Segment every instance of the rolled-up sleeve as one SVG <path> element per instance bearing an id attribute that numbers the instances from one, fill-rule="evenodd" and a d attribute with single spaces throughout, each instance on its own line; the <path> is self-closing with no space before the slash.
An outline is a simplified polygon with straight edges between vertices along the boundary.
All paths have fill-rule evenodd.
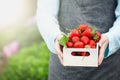
<path id="1" fill-rule="evenodd" d="M 57 18 L 59 7 L 59 0 L 38 0 L 37 9 L 36 20 L 37 18 L 37 23 L 39 31 L 41 34 L 48 47 L 50 51 L 55 53 L 56 52 L 54 46 L 54 41 L 57 36 L 61 34 L 61 32 L 59 28 L 59 24 Z"/>
<path id="2" fill-rule="evenodd" d="M 108 36 L 109 41 L 109 45 L 106 51 L 105 56 L 106 57 L 107 57 L 116 52 L 120 47 L 120 0 L 118 0 L 118 4 L 116 10 L 115 11 L 116 19 L 114 23 L 112 28 L 109 29 L 109 32 L 106 33 L 107 38 Z M 106 56 L 106 54 L 107 54 L 107 55 Z"/>

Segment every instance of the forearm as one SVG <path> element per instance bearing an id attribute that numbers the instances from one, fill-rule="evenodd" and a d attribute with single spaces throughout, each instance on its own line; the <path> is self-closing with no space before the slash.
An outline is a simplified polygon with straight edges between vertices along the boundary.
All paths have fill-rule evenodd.
<path id="1" fill-rule="evenodd" d="M 61 32 L 59 28 L 59 24 L 57 18 L 58 11 L 59 7 L 59 0 L 51 0 L 53 1 L 47 0 L 38 0 L 38 4 L 37 13 L 36 17 L 37 19 L 38 28 L 40 32 L 48 47 L 52 52 L 55 52 L 54 45 L 54 41 L 57 36 L 61 34 Z"/>
<path id="2" fill-rule="evenodd" d="M 104 34 L 108 37 L 109 43 L 109 45 L 106 51 L 106 54 L 109 54 L 105 56 L 108 56 L 116 52 L 120 47 L 120 33 L 119 35 L 120 27 L 120 0 L 117 0 L 118 4 L 115 11 L 116 20 L 115 21 L 112 28 L 109 29 L 109 32 L 108 32 Z"/>
<path id="3" fill-rule="evenodd" d="M 117 19 L 114 24 L 112 28 L 110 29 L 108 33 L 106 33 L 107 37 L 108 37 L 109 43 L 108 50 L 109 48 L 108 52 L 108 56 L 112 54 L 117 51 L 120 47 L 120 36 L 119 32 L 120 28 L 120 17 L 118 18 Z"/>

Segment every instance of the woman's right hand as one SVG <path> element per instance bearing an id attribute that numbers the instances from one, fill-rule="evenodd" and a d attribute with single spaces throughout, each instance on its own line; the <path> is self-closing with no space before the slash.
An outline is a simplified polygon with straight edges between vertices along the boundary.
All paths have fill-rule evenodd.
<path id="1" fill-rule="evenodd" d="M 63 63 L 63 54 L 62 49 L 64 48 L 60 45 L 59 41 L 62 36 L 63 35 L 59 35 L 59 37 L 58 35 L 55 41 L 55 48 L 57 52 L 58 57 L 61 63 L 62 65 Z"/>

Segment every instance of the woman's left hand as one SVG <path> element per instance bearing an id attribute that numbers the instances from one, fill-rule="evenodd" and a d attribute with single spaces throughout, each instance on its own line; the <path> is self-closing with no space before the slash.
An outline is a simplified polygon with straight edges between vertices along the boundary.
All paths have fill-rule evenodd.
<path id="1" fill-rule="evenodd" d="M 100 65 L 102 62 L 104 58 L 104 54 L 109 42 L 109 41 L 106 35 L 103 34 L 102 33 L 101 38 L 99 42 L 99 47 L 100 47 L 99 51 L 98 64 Z"/>

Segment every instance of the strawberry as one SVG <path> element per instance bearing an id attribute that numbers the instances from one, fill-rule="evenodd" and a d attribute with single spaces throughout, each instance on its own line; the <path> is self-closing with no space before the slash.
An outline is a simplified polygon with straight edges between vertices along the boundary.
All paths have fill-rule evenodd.
<path id="1" fill-rule="evenodd" d="M 90 48 L 90 45 L 88 44 L 83 47 L 85 48 Z"/>
<path id="2" fill-rule="evenodd" d="M 82 51 L 81 56 L 89 56 L 90 55 L 89 52 L 83 52 Z"/>
<path id="3" fill-rule="evenodd" d="M 80 37 L 80 33 L 79 30 L 75 29 L 73 29 L 71 33 L 70 33 L 68 37 L 69 37 L 70 41 L 71 40 L 73 36 L 77 36 Z"/>
<path id="4" fill-rule="evenodd" d="M 76 48 L 83 48 L 84 47 L 84 43 L 79 41 L 75 43 L 74 43 L 73 47 Z"/>
<path id="5" fill-rule="evenodd" d="M 100 32 L 96 31 L 94 36 L 93 37 L 93 38 L 95 42 L 99 42 L 100 38 L 101 40 L 101 36 Z"/>
<path id="6" fill-rule="evenodd" d="M 74 52 L 72 52 L 71 55 L 74 56 L 77 54 Z"/>
<path id="7" fill-rule="evenodd" d="M 72 42 L 66 42 L 66 46 L 69 48 L 72 48 L 73 44 Z"/>
<path id="8" fill-rule="evenodd" d="M 68 37 L 71 42 L 72 40 L 72 38 L 73 36 L 71 32 Z"/>
<path id="9" fill-rule="evenodd" d="M 82 52 L 81 55 L 81 56 L 85 56 L 86 54 L 86 52 Z"/>
<path id="10" fill-rule="evenodd" d="M 95 48 L 96 46 L 96 44 L 94 40 L 90 40 L 89 45 L 91 48 Z"/>
<path id="11" fill-rule="evenodd" d="M 94 40 L 90 40 L 88 45 L 87 43 L 84 47 L 85 48 L 95 48 L 96 46 L 96 44 Z"/>
<path id="12" fill-rule="evenodd" d="M 89 42 L 89 38 L 86 36 L 82 36 L 80 40 L 85 44 L 88 44 Z"/>
<path id="13" fill-rule="evenodd" d="M 75 36 L 72 37 L 72 42 L 74 43 L 78 41 L 79 41 L 79 37 Z"/>
<path id="14" fill-rule="evenodd" d="M 81 31 L 82 32 L 89 28 L 90 28 L 88 25 L 84 24 L 80 24 L 77 29 Z"/>
<path id="15" fill-rule="evenodd" d="M 91 54 L 88 52 L 86 52 L 85 56 L 89 56 Z"/>
<path id="16" fill-rule="evenodd" d="M 90 39 L 92 36 L 92 29 L 86 29 L 82 34 L 82 36 L 88 36 Z"/>
<path id="17" fill-rule="evenodd" d="M 95 27 L 93 30 L 90 28 L 87 29 L 80 35 L 85 36 L 89 36 L 87 37 L 92 38 L 95 33 L 96 29 Z"/>
<path id="18" fill-rule="evenodd" d="M 88 52 L 86 52 L 86 56 L 89 56 L 91 54 Z"/>
<path id="19" fill-rule="evenodd" d="M 78 56 L 81 56 L 82 52 L 77 52 Z"/>

